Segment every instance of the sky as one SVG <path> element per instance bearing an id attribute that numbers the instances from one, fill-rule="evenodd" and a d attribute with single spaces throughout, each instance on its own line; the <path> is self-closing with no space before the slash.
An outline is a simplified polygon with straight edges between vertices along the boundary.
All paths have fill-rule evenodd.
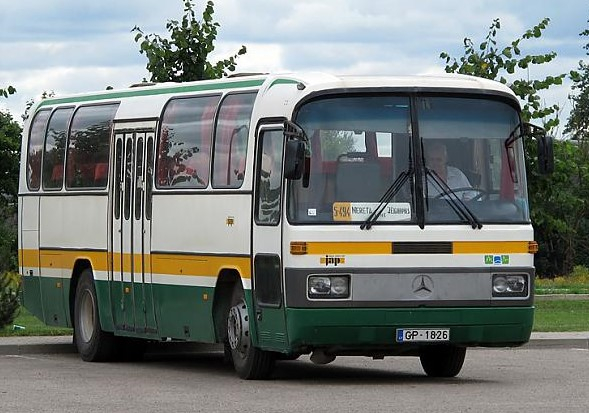
<path id="1" fill-rule="evenodd" d="M 215 62 L 235 54 L 243 44 L 248 52 L 237 60 L 237 72 L 269 72 L 320 71 L 337 74 L 378 75 L 442 74 L 446 63 L 439 57 L 442 50 L 457 58 L 463 55 L 463 39 L 468 36 L 477 45 L 483 41 L 493 20 L 498 17 L 502 23 L 497 38 L 500 45 L 508 45 L 547 16 L 551 21 L 541 38 L 520 44 L 523 54 L 542 54 L 553 51 L 559 55 L 552 63 L 533 67 L 521 76 L 537 79 L 577 69 L 580 59 L 589 62 L 585 46 L 589 39 L 578 34 L 589 27 L 589 5 L 586 0 L 421 0 L 417 1 L 395 0 L 216 0 L 214 19 L 220 24 L 215 51 L 208 59 Z M 171 19 L 182 20 L 184 0 L 0 0 L 0 88 L 13 85 L 18 93 L 0 101 L 0 110 L 8 110 L 16 120 L 24 113 L 26 102 L 32 99 L 39 100 L 42 93 L 52 91 L 58 96 L 104 89 L 108 86 L 123 88 L 150 76 L 146 69 L 147 58 L 139 53 L 139 46 L 134 40 L 133 27 L 138 26 L 146 33 L 156 33 L 166 37 L 166 22 Z M 541 95 L 545 106 L 557 104 L 562 107 L 561 124 L 566 122 L 570 108 L 571 81 Z M 197 16 L 201 16 L 206 1 L 194 0 Z"/>

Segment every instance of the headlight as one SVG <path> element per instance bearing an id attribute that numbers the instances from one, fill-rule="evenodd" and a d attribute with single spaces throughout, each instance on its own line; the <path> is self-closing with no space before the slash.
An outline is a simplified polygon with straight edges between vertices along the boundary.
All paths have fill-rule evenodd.
<path id="1" fill-rule="evenodd" d="M 493 297 L 527 297 L 528 293 L 528 276 L 523 274 L 494 274 L 492 278 L 492 293 Z"/>
<path id="2" fill-rule="evenodd" d="M 308 297 L 317 299 L 318 298 L 330 299 L 337 298 L 348 298 L 350 294 L 350 275 L 317 276 L 313 275 L 308 277 Z"/>

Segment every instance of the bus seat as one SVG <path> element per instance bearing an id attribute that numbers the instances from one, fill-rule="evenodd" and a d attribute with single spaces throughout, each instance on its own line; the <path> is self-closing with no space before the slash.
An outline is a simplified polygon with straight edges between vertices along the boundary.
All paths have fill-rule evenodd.
<path id="1" fill-rule="evenodd" d="M 335 191 L 336 201 L 353 202 L 374 202 L 378 200 L 381 195 L 383 184 L 379 164 L 373 159 L 365 153 L 347 153 L 339 156 L 337 162 L 335 184 Z"/>
<path id="2" fill-rule="evenodd" d="M 100 185 L 100 186 L 104 185 L 107 181 L 108 171 L 108 163 L 98 163 L 95 165 L 94 172 L 94 181 L 95 185 Z"/>
<path id="3" fill-rule="evenodd" d="M 63 170 L 64 168 L 62 163 L 59 164 L 55 165 L 54 166 L 52 171 L 51 180 L 52 182 L 56 183 L 60 182 L 63 178 Z"/>

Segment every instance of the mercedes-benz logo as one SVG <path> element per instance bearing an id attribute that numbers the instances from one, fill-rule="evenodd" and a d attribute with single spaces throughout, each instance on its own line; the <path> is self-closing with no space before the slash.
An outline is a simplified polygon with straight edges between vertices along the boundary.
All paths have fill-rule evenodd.
<path id="1" fill-rule="evenodd" d="M 414 278 L 412 285 L 413 291 L 415 295 L 419 298 L 427 298 L 431 296 L 433 292 L 434 288 L 434 284 L 432 279 L 426 275 L 419 275 Z"/>

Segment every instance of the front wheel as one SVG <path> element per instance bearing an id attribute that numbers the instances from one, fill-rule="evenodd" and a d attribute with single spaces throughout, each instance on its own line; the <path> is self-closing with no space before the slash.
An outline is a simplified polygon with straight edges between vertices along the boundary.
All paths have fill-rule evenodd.
<path id="1" fill-rule="evenodd" d="M 460 371 L 463 365 L 465 359 L 466 351 L 466 347 L 461 347 L 449 345 L 431 346 L 423 347 L 420 352 L 420 359 L 422 367 L 426 374 L 431 377 L 455 377 Z"/>
<path id="2" fill-rule="evenodd" d="M 252 345 L 250 330 L 250 319 L 247 306 L 244 295 L 243 289 L 239 283 L 234 288 L 227 318 L 227 349 L 231 356 L 235 370 L 242 379 L 264 379 L 269 377 L 273 370 L 275 358 L 272 353 L 257 348 Z"/>
<path id="3" fill-rule="evenodd" d="M 79 353 L 84 361 L 107 361 L 113 358 L 115 347 L 115 338 L 113 334 L 106 332 L 101 329 L 98 307 L 98 302 L 91 269 L 87 269 L 82 272 L 76 289 L 74 313 L 74 340 Z"/>

